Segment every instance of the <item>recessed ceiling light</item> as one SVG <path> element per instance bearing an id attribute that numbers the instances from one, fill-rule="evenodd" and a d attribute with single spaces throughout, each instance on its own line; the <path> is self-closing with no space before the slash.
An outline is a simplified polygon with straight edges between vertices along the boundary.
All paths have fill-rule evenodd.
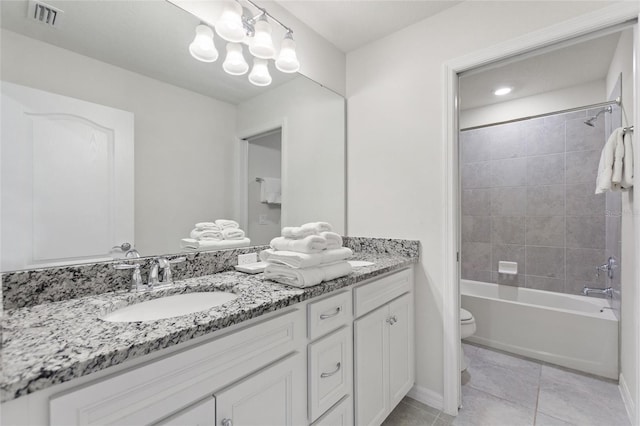
<path id="1" fill-rule="evenodd" d="M 507 94 L 511 92 L 513 88 L 509 87 L 501 87 L 503 88 L 498 88 L 498 89 L 494 91 L 494 95 L 498 96 L 502 96 Z"/>

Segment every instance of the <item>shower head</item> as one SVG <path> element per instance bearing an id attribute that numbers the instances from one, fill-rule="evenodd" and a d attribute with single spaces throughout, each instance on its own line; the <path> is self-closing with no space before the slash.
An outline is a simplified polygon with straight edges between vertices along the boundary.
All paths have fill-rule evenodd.
<path id="1" fill-rule="evenodd" d="M 591 117 L 584 121 L 584 125 L 585 124 L 591 127 L 595 127 L 595 126 L 594 122 L 597 120 L 598 116 L 605 112 L 613 113 L 612 112 L 612 107 L 613 106 L 609 105 L 598 112 L 595 116 Z"/>

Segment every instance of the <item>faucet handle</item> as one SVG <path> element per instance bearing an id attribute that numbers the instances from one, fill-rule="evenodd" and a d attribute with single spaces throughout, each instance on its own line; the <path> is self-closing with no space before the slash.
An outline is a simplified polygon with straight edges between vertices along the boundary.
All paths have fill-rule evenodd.
<path id="1" fill-rule="evenodd" d="M 163 270 L 163 282 L 168 284 L 173 282 L 172 272 L 171 269 L 171 265 L 174 264 L 181 263 L 186 261 L 186 257 L 180 257 L 170 260 L 163 258 L 159 258 L 159 265 Z"/>
<path id="2" fill-rule="evenodd" d="M 133 269 L 131 281 L 131 290 L 142 290 L 146 289 L 143 283 L 139 264 L 132 264 L 120 263 L 118 264 L 114 264 L 114 269 L 119 270 L 124 270 Z"/>

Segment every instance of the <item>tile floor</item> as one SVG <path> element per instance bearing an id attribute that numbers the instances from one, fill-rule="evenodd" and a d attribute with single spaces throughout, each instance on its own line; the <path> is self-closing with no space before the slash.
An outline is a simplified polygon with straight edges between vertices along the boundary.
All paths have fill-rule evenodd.
<path id="1" fill-rule="evenodd" d="M 462 406 L 456 418 L 409 398 L 405 398 L 384 422 L 382 426 L 463 426 L 467 425 L 480 426 L 569 426 L 629 426 L 629 422 L 616 383 L 577 373 L 543 363 L 521 358 L 474 345 L 463 344 L 469 367 L 462 377 Z"/>

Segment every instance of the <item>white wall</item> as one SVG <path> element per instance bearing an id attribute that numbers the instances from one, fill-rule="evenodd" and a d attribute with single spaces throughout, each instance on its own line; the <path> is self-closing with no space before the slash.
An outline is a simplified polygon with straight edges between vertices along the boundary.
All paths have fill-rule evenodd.
<path id="1" fill-rule="evenodd" d="M 282 185 L 282 226 L 295 226 L 312 221 L 330 221 L 337 233 L 345 233 L 345 171 L 344 138 L 345 114 L 344 99 L 336 94 L 323 88 L 303 77 L 300 77 L 273 90 L 238 105 L 237 122 L 238 133 L 242 138 L 265 131 L 271 125 L 284 122 L 282 145 L 283 156 Z"/>
<path id="2" fill-rule="evenodd" d="M 135 224 L 136 246 L 142 254 L 166 253 L 179 251 L 179 240 L 188 235 L 195 222 L 232 216 L 232 171 L 235 136 L 235 106 L 128 71 L 3 29 L 1 35 L 2 51 L 1 76 L 3 80 L 132 112 L 135 116 L 135 184 Z"/>
<path id="3" fill-rule="evenodd" d="M 257 177 L 281 178 L 281 132 L 274 132 L 249 141 L 248 146 L 248 219 L 247 231 L 253 245 L 266 245 L 275 237 L 281 235 L 281 206 L 277 204 L 269 204 L 260 202 L 261 184 L 256 181 Z M 265 223 L 260 223 L 260 216 L 266 217 Z"/>
<path id="4" fill-rule="evenodd" d="M 480 107 L 460 110 L 460 129 L 505 121 L 583 106 L 601 102 L 606 99 L 604 79 L 584 84 L 544 93 Z"/>
<path id="5" fill-rule="evenodd" d="M 637 257 L 635 253 L 634 238 L 633 192 L 623 192 L 622 197 L 622 212 L 621 235 L 622 239 L 621 292 L 620 363 L 620 376 L 629 393 L 631 401 L 637 401 L 637 389 L 636 385 L 638 356 L 636 343 L 639 332 L 637 321 L 638 313 L 635 308 L 636 291 L 637 293 L 635 272 Z M 634 111 L 633 96 L 633 30 L 628 30 L 622 33 L 612 60 L 606 80 L 606 87 L 607 93 L 611 92 L 615 85 L 619 75 L 622 73 L 622 115 L 623 127 L 633 124 Z M 633 407 L 636 411 L 639 407 Z"/>
<path id="6" fill-rule="evenodd" d="M 348 226 L 350 235 L 420 239 L 423 248 L 422 257 L 416 276 L 416 333 L 417 385 L 436 402 L 443 392 L 443 338 L 442 319 L 444 262 L 443 231 L 445 224 L 442 207 L 444 202 L 443 183 L 445 156 L 442 131 L 443 113 L 443 63 L 453 59 L 530 32 L 597 9 L 612 3 L 592 2 L 502 2 L 464 2 L 441 13 L 347 54 L 348 144 L 348 191 L 349 197 Z"/>

